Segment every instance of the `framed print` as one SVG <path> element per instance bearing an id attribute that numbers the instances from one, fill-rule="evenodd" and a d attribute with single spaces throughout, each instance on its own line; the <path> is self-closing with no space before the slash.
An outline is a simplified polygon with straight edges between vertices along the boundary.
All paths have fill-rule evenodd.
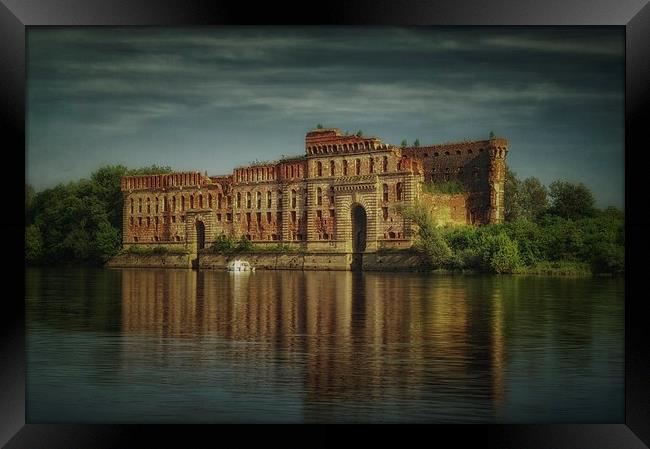
<path id="1" fill-rule="evenodd" d="M 173 2 L 3 2 L 1 10 L 2 92 L 7 186 L 23 189 L 15 164 L 24 161 L 24 221 L 16 211 L 21 195 L 8 190 L 3 225 L 12 254 L 6 266 L 24 282 L 7 296 L 3 327 L 2 424 L 0 440 L 9 447 L 102 447 L 187 443 L 187 436 L 236 435 L 238 424 L 429 424 L 423 432 L 494 447 L 563 447 L 643 448 L 650 442 L 647 338 L 641 284 L 647 238 L 642 133 L 647 122 L 649 7 L 645 1 L 538 4 L 521 2 L 441 4 L 379 2 L 287 8 Z M 281 438 L 288 428 L 264 426 L 258 437 Z M 400 441 L 394 427 L 375 427 L 378 438 Z M 322 438 L 340 442 L 335 431 Z"/>

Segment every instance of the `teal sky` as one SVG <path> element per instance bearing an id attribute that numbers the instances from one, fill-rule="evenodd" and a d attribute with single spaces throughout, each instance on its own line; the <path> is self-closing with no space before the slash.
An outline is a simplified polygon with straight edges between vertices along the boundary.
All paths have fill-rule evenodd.
<path id="1" fill-rule="evenodd" d="M 159 28 L 107 27 L 83 28 L 28 28 L 27 155 L 27 181 L 38 190 L 85 177 L 104 164 L 122 164 L 133 167 L 155 164 L 172 166 L 175 170 L 199 170 L 214 174 L 229 174 L 235 166 L 304 152 L 304 134 L 318 124 L 376 136 L 392 144 L 419 139 L 422 144 L 487 138 L 490 131 L 510 139 L 509 165 L 521 178 L 536 176 L 546 183 L 559 179 L 585 183 L 594 192 L 598 206 L 624 206 L 624 29 L 620 27 L 263 27 Z"/>

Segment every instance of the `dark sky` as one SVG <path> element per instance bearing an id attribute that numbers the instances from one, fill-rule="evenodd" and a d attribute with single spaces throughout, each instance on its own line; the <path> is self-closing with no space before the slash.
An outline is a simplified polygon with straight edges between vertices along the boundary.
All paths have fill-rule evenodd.
<path id="1" fill-rule="evenodd" d="M 318 124 L 376 136 L 397 146 L 404 139 L 428 144 L 487 138 L 491 131 L 510 140 L 508 163 L 520 178 L 536 176 L 546 184 L 556 179 L 583 182 L 594 191 L 598 205 L 623 207 L 624 161 L 624 29 L 620 27 L 428 27 L 406 28 L 364 27 L 297 27 L 124 28 L 29 28 L 28 37 L 27 179 L 37 190 L 84 177 L 102 165 L 120 163 L 133 168 L 153 164 L 172 166 L 175 170 L 201 170 L 213 174 L 228 174 L 237 165 L 304 153 L 304 134 Z"/>

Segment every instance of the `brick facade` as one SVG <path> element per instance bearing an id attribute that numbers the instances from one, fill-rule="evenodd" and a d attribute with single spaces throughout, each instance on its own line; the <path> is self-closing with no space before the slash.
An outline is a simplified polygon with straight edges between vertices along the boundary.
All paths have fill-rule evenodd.
<path id="1" fill-rule="evenodd" d="M 484 224 L 503 221 L 503 190 L 508 142 L 503 138 L 419 147 L 400 148 L 381 142 L 378 138 L 342 135 L 339 129 L 320 129 L 306 133 L 305 156 L 270 163 L 237 168 L 228 176 L 208 176 L 193 172 L 123 177 L 121 186 L 124 197 L 123 244 L 158 244 L 192 246 L 196 249 L 198 235 L 203 232 L 206 247 L 221 234 L 238 238 L 243 235 L 257 243 L 286 243 L 298 245 L 309 252 L 351 252 L 353 248 L 353 209 L 360 205 L 365 212 L 365 251 L 371 252 L 384 248 L 403 248 L 411 245 L 414 233 L 413 224 L 398 213 L 397 204 L 410 205 L 419 197 L 435 212 L 441 211 L 440 223 Z M 459 180 L 465 187 L 466 193 L 454 195 L 430 195 L 421 191 L 422 182 L 453 180 Z"/>

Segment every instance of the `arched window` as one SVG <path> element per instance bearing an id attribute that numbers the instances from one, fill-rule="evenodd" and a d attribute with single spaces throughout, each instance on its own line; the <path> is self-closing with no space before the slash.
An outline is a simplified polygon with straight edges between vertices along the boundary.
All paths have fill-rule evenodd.
<path id="1" fill-rule="evenodd" d="M 130 200 L 130 211 L 132 215 L 134 212 L 134 201 L 132 197 Z"/>
<path id="2" fill-rule="evenodd" d="M 222 193 L 218 193 L 217 198 L 217 208 L 220 209 L 222 208 Z"/>
<path id="3" fill-rule="evenodd" d="M 402 183 L 400 182 L 399 181 L 396 185 L 396 195 L 397 201 L 401 201 L 402 199 Z"/>
<path id="4" fill-rule="evenodd" d="M 158 197 L 155 197 L 155 213 L 158 214 L 159 212 L 159 201 Z"/>
<path id="5" fill-rule="evenodd" d="M 139 213 L 142 213 L 142 198 L 138 198 L 138 209 Z"/>
<path id="6" fill-rule="evenodd" d="M 202 209 L 203 207 L 203 199 L 202 194 L 199 194 L 198 199 L 199 204 L 199 208 Z"/>
<path id="7" fill-rule="evenodd" d="M 296 207 L 296 191 L 292 189 L 291 194 L 291 207 L 294 208 Z"/>
<path id="8" fill-rule="evenodd" d="M 290 173 L 291 171 L 291 178 L 294 178 L 294 167 L 292 164 L 291 168 Z"/>
<path id="9" fill-rule="evenodd" d="M 174 211 L 175 213 L 176 207 L 176 198 L 174 195 L 172 198 L 172 211 Z"/>
<path id="10" fill-rule="evenodd" d="M 355 171 L 356 175 L 360 175 L 361 171 L 361 161 L 358 159 L 356 159 L 355 164 Z"/>
<path id="11" fill-rule="evenodd" d="M 194 196 L 192 193 L 190 196 L 190 209 L 193 209 L 194 207 Z"/>
<path id="12" fill-rule="evenodd" d="M 261 192 L 258 191 L 256 194 L 256 201 L 257 209 L 261 209 L 262 201 L 261 196 Z"/>
<path id="13" fill-rule="evenodd" d="M 382 168 L 383 172 L 387 172 L 388 170 L 388 157 L 386 156 L 383 157 Z"/>
<path id="14" fill-rule="evenodd" d="M 332 159 L 332 161 L 330 161 L 330 176 L 334 176 L 335 174 L 335 163 Z"/>
<path id="15" fill-rule="evenodd" d="M 317 189 L 317 205 L 322 205 L 322 190 L 319 186 Z"/>
<path id="16" fill-rule="evenodd" d="M 271 191 L 267 191 L 267 208 L 271 208 L 272 204 L 272 195 Z"/>
<path id="17" fill-rule="evenodd" d="M 346 176 L 348 175 L 348 162 L 347 160 L 343 160 L 343 175 Z"/>
<path id="18" fill-rule="evenodd" d="M 320 177 L 322 176 L 322 162 L 318 161 L 320 162 L 317 162 L 317 176 Z"/>
<path id="19" fill-rule="evenodd" d="M 212 196 L 210 193 L 208 196 L 208 207 L 211 208 L 212 208 Z"/>
<path id="20" fill-rule="evenodd" d="M 148 196 L 146 200 L 147 204 L 147 214 L 150 214 L 151 212 L 150 199 Z"/>
<path id="21" fill-rule="evenodd" d="M 248 192 L 246 194 L 246 208 L 250 209 L 251 207 L 251 194 L 252 193 Z"/>
<path id="22" fill-rule="evenodd" d="M 388 186 L 387 184 L 383 184 L 383 201 L 387 202 L 389 199 L 389 191 Z"/>
<path id="23" fill-rule="evenodd" d="M 371 174 L 374 173 L 374 158 L 370 157 L 369 162 L 369 171 Z"/>
<path id="24" fill-rule="evenodd" d="M 238 192 L 236 198 L 236 204 L 237 208 L 241 208 L 241 194 L 242 193 Z"/>
<path id="25" fill-rule="evenodd" d="M 277 195 L 277 208 L 282 208 L 282 191 L 280 190 L 278 190 Z"/>

